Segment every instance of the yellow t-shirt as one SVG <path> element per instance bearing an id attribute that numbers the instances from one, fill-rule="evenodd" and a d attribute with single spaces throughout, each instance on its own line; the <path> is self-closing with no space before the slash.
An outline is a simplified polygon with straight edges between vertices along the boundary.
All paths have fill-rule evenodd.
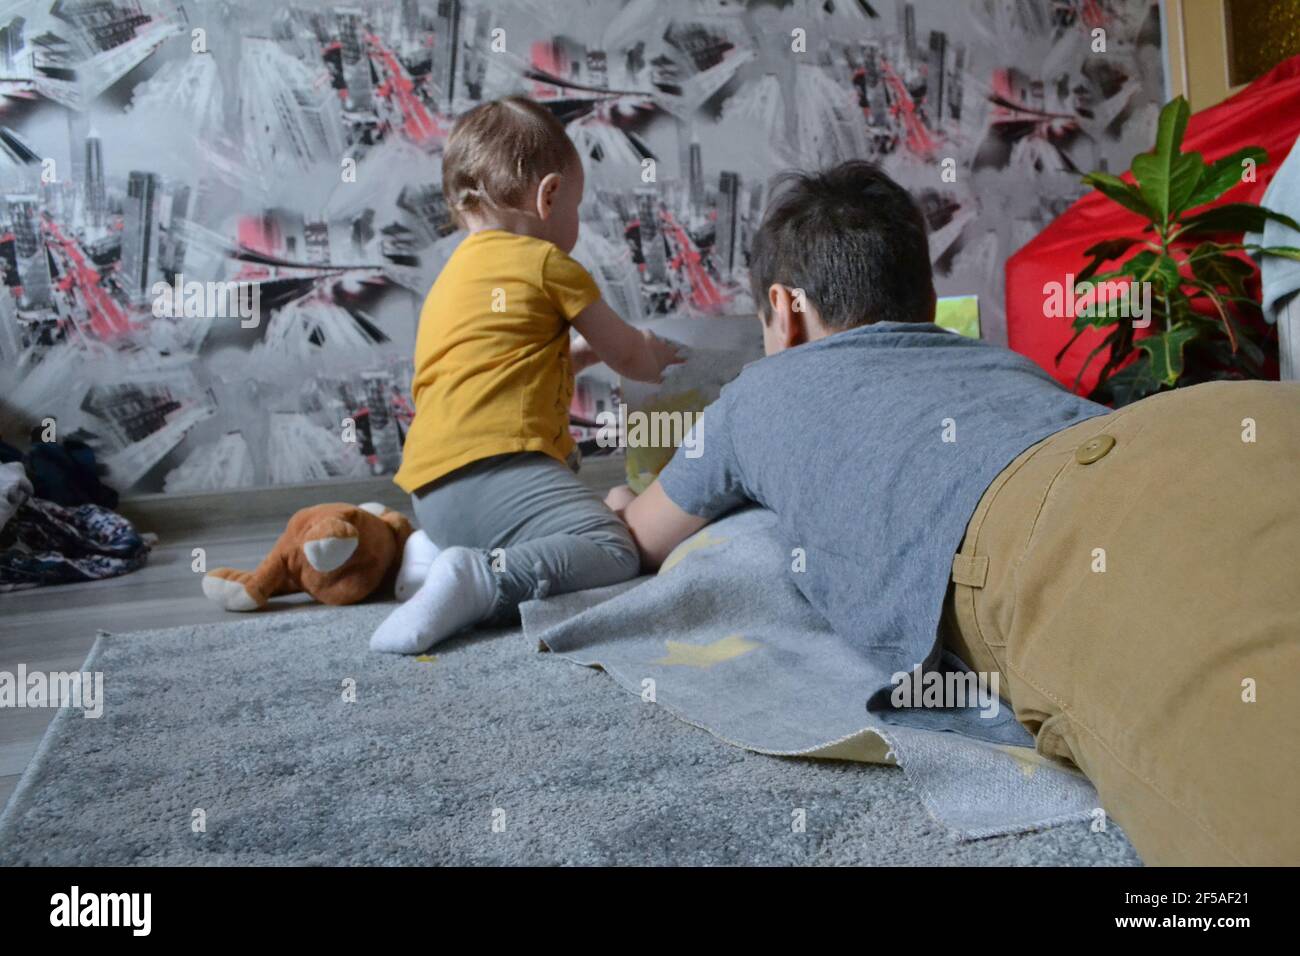
<path id="1" fill-rule="evenodd" d="M 575 447 L 567 423 L 573 388 L 569 340 L 570 321 L 601 295 L 596 283 L 582 266 L 552 243 L 499 230 L 484 230 L 464 238 L 442 270 L 422 306 L 415 350 L 413 387 L 415 415 L 404 445 L 403 461 L 394 481 L 409 493 L 469 463 L 499 454 L 537 450 L 563 461 Z"/>

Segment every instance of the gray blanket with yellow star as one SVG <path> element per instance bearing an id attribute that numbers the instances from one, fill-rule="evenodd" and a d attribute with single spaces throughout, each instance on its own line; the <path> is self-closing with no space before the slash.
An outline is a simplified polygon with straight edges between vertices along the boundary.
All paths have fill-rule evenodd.
<path id="1" fill-rule="evenodd" d="M 787 566 L 791 556 L 774 534 L 775 515 L 754 507 L 723 518 L 682 543 L 657 574 L 619 585 L 529 602 L 521 608 L 525 633 L 551 651 L 581 665 L 601 667 L 622 687 L 730 744 L 764 754 L 898 764 L 935 819 L 962 837 L 969 839 L 1103 817 L 1095 790 L 1079 772 L 1039 756 L 1007 706 L 948 708 L 867 709 L 867 696 L 892 679 L 839 638 L 793 585 Z M 966 668 L 949 654 L 940 666 L 955 674 Z M 870 582 L 863 582 L 863 600 L 871 600 Z"/>

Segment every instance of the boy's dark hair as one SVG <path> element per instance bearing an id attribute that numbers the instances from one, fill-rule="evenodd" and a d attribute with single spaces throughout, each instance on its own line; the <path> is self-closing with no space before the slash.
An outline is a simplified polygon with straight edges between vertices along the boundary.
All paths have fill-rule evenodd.
<path id="1" fill-rule="evenodd" d="M 765 321 L 769 317 L 768 290 L 775 283 L 802 290 L 827 327 L 836 331 L 882 321 L 925 323 L 933 320 L 935 297 L 924 216 L 907 191 L 870 162 L 854 160 L 816 173 L 787 173 L 778 178 L 766 213 L 751 245 L 750 278 L 754 300 Z"/>

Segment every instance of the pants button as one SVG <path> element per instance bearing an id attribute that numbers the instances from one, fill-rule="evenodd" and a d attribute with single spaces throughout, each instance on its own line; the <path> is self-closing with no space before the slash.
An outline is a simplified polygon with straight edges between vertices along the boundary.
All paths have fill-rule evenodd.
<path id="1" fill-rule="evenodd" d="M 1111 435 L 1099 434 L 1082 444 L 1076 449 L 1075 456 L 1077 462 L 1085 465 L 1093 463 L 1104 457 L 1115 445 L 1115 440 Z"/>

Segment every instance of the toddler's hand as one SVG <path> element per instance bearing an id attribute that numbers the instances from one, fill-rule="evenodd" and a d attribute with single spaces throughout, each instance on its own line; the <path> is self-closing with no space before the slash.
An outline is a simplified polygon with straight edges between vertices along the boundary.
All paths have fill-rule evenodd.
<path id="1" fill-rule="evenodd" d="M 668 340 L 660 338 L 648 329 L 643 329 L 642 333 L 656 369 L 657 375 L 654 381 L 657 383 L 662 381 L 663 372 L 672 365 L 685 363 L 686 358 L 681 346 Z"/>
<path id="2" fill-rule="evenodd" d="M 627 484 L 612 487 L 603 501 L 614 512 L 620 512 L 630 504 L 637 497 Z"/>
<path id="3" fill-rule="evenodd" d="M 600 362 L 600 358 L 583 336 L 577 335 L 571 340 L 570 359 L 572 371 L 576 374 Z"/>

